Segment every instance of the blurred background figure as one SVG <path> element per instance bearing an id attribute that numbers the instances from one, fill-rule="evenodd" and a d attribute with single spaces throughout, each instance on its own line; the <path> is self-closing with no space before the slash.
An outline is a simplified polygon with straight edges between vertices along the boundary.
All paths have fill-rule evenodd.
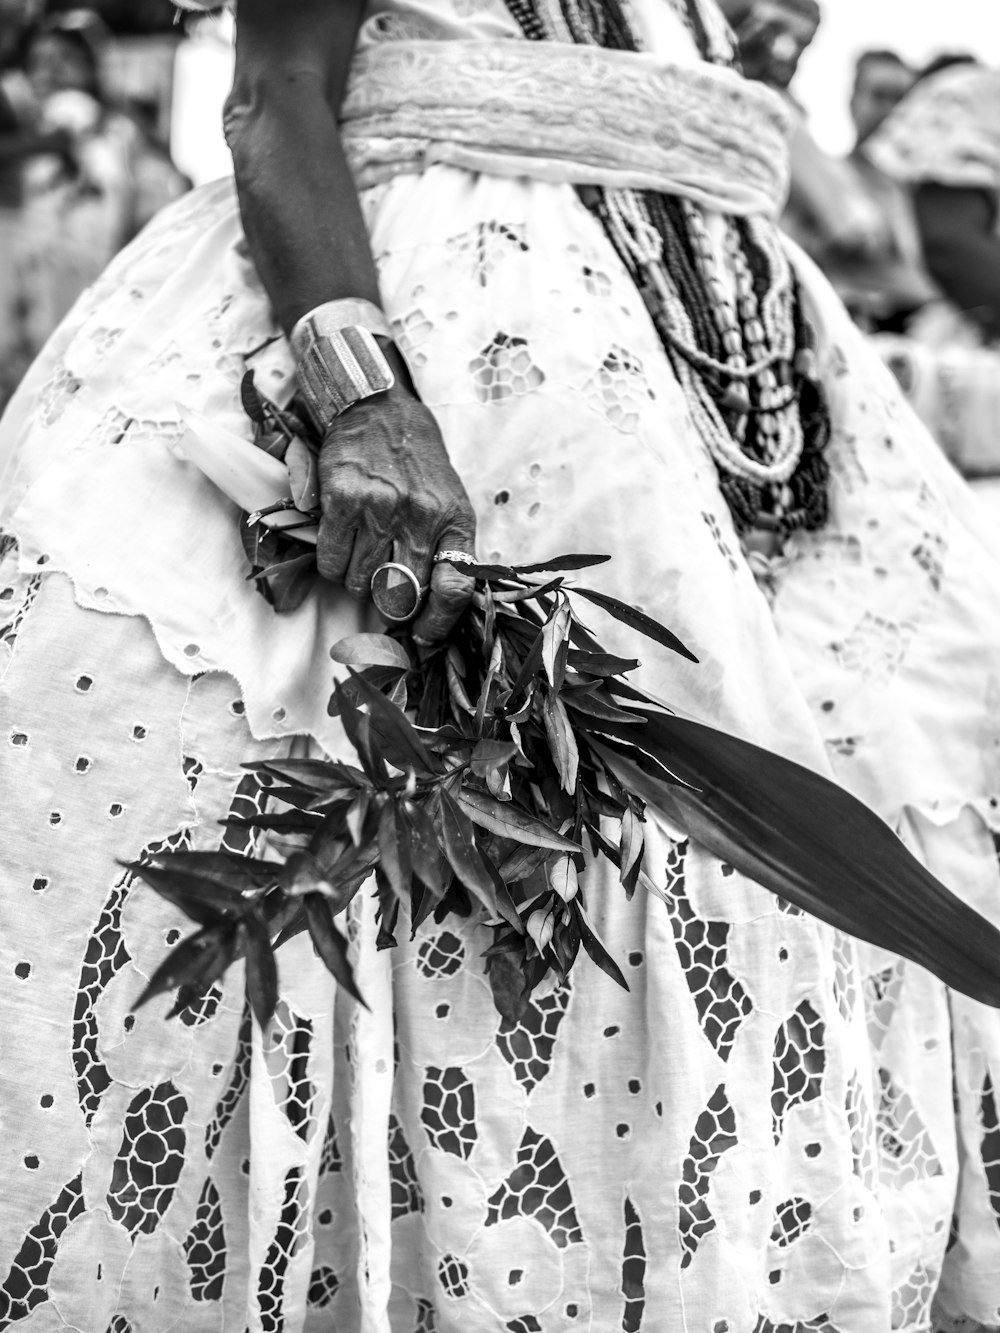
<path id="1" fill-rule="evenodd" d="M 860 153 L 865 142 L 912 87 L 918 74 L 897 52 L 887 49 L 866 50 L 857 58 L 849 107 L 855 134 L 855 144 L 852 157 Z"/>
<path id="2" fill-rule="evenodd" d="M 97 11 L 44 0 L 0 0 L 0 410 L 42 342 L 119 249 L 159 210 L 191 185 L 172 160 L 167 141 L 171 122 L 175 54 L 185 35 L 184 26 L 173 27 L 173 8 L 164 0 L 129 0 L 128 4 L 94 0 L 115 26 L 114 31 Z"/>
<path id="3" fill-rule="evenodd" d="M 865 49 L 856 55 L 849 107 L 855 141 L 844 157 L 828 153 L 816 142 L 792 86 L 801 59 L 818 34 L 822 15 L 815 0 L 724 0 L 738 39 L 745 73 L 783 92 L 794 114 L 789 201 L 781 225 L 823 270 L 860 326 L 873 335 L 883 357 L 949 457 L 1000 510 L 1000 73 L 983 68 L 969 52 L 941 52 L 919 70 L 891 48 Z"/>
<path id="4" fill-rule="evenodd" d="M 916 408 L 960 470 L 971 478 L 990 479 L 988 489 L 1000 505 L 1000 70 L 986 68 L 967 56 L 948 56 L 937 61 L 870 138 L 868 151 L 876 165 L 911 190 L 923 256 L 940 293 L 907 327 L 907 337 L 881 340 L 883 354 Z"/>
<path id="5" fill-rule="evenodd" d="M 38 349 L 82 292 L 99 274 L 132 232 L 134 193 L 129 157 L 132 122 L 108 103 L 100 68 L 108 34 L 101 20 L 89 10 L 75 10 L 46 19 L 31 29 L 22 40 L 21 60 L 32 98 L 30 113 L 38 132 L 62 136 L 61 151 L 37 154 L 25 165 L 23 176 L 23 223 L 18 250 L 19 275 L 25 338 L 33 348 Z"/>
<path id="6" fill-rule="evenodd" d="M 109 96 L 105 71 L 111 32 L 93 10 L 76 9 L 51 15 L 29 29 L 21 41 L 21 63 L 32 97 L 31 113 L 38 133 L 62 135 L 61 152 L 35 154 L 24 168 L 21 240 L 18 251 L 24 338 L 33 350 L 39 348 L 86 288 L 97 278 L 117 252 L 160 208 L 181 194 L 188 185 L 155 138 L 155 128 L 139 109 L 125 110 Z"/>
<path id="7" fill-rule="evenodd" d="M 744 73 L 749 78 L 766 83 L 780 91 L 787 90 L 795 75 L 802 55 L 815 37 L 820 24 L 821 12 L 817 0 L 722 0 L 721 6 L 736 34 Z"/>
<path id="8" fill-rule="evenodd" d="M 822 15 L 817 0 L 726 0 L 725 9 L 737 36 L 744 73 L 784 94 L 794 117 L 791 143 L 789 196 L 782 222 L 783 229 L 809 254 L 843 292 L 844 283 L 836 281 L 841 270 L 853 271 L 870 265 L 889 248 L 890 240 L 889 224 L 851 163 L 825 152 L 814 139 L 803 108 L 790 89 L 801 60 L 819 30 Z"/>
<path id="9" fill-rule="evenodd" d="M 903 332 L 914 316 L 936 297 L 936 289 L 926 270 L 910 190 L 872 161 L 867 148 L 872 135 L 915 84 L 919 75 L 898 53 L 888 48 L 865 51 L 857 58 L 849 107 L 856 139 L 847 159 L 854 180 L 880 215 L 883 230 L 876 247 L 865 253 L 833 252 L 821 258 L 835 287 L 857 321 L 870 332 Z"/>
<path id="10" fill-rule="evenodd" d="M 29 124 L 30 91 L 17 62 L 19 43 L 26 28 L 34 16 L 36 7 L 31 0 L 0 0 L 0 409 L 16 386 L 30 359 L 30 353 L 22 346 L 20 326 L 16 255 L 23 198 L 23 165 L 34 153 L 50 151 L 62 144 L 62 136 L 40 136 Z"/>

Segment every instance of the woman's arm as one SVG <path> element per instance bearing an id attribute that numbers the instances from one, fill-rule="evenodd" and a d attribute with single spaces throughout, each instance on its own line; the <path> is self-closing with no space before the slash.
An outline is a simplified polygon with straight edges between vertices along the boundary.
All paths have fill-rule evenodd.
<path id="1" fill-rule="evenodd" d="M 325 302 L 354 297 L 379 302 L 378 283 L 357 194 L 344 156 L 333 109 L 340 105 L 361 17 L 362 0 L 240 0 L 235 80 L 225 112 L 226 135 L 232 151 L 241 213 L 249 247 L 280 322 L 288 333 L 301 317 Z M 432 591 L 413 631 L 423 639 L 442 639 L 471 594 L 472 581 L 449 564 L 432 565 L 437 549 L 474 550 L 475 519 L 466 492 L 451 466 L 434 419 L 418 400 L 403 359 L 389 340 L 379 340 L 397 380 L 393 389 L 357 403 L 331 423 L 320 458 L 322 515 L 317 556 L 321 573 L 359 597 L 367 597 L 373 572 L 382 562 L 395 560 L 408 566 Z"/>
<path id="2" fill-rule="evenodd" d="M 359 203 L 340 142 L 333 110 L 342 101 L 350 59 L 361 18 L 362 0 L 240 0 L 234 84 L 226 105 L 225 128 L 232 153 L 244 228 L 262 279 L 283 327 L 289 332 L 299 318 L 321 302 L 350 296 L 379 301 L 377 281 Z"/>
<path id="3" fill-rule="evenodd" d="M 981 190 L 954 187 L 928 182 L 918 186 L 915 192 L 915 210 L 927 267 L 946 296 L 980 326 L 992 338 L 1000 338 L 1000 242 L 995 233 L 997 201 Z"/>

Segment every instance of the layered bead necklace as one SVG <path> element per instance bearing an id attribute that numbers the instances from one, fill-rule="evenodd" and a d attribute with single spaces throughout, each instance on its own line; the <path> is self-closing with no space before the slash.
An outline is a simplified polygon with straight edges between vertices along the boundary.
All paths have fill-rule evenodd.
<path id="1" fill-rule="evenodd" d="M 772 222 L 762 217 L 724 219 L 724 253 L 732 288 L 724 281 L 703 211 L 692 202 L 656 192 L 588 187 L 579 190 L 583 202 L 595 213 L 639 290 L 685 394 L 695 425 L 715 463 L 721 489 L 741 535 L 758 529 L 783 536 L 795 530 L 820 528 L 827 518 L 829 414 L 823 390 L 816 377 L 815 338 L 803 311 L 796 280 Z M 509 10 L 529 40 L 556 40 L 626 50 L 640 49 L 622 0 L 505 0 Z M 704 59 L 729 67 L 737 64 L 729 30 L 718 9 L 702 0 L 677 0 L 677 6 Z"/>

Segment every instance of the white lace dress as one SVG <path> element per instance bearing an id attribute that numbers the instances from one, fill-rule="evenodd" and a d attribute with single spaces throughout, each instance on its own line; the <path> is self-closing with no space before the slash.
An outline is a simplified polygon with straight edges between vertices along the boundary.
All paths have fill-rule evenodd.
<path id="1" fill-rule="evenodd" d="M 595 874 L 589 902 L 631 985 L 625 994 L 586 962 L 514 1026 L 497 1018 L 480 965 L 484 927 L 449 923 L 378 955 L 369 900 L 354 913 L 356 964 L 370 1013 L 338 993 L 301 939 L 280 951 L 282 1001 L 267 1039 L 245 1017 L 238 974 L 167 1023 L 168 998 L 132 1015 L 130 1005 L 185 922 L 118 864 L 161 846 L 219 846 L 219 819 L 261 800 L 242 762 L 307 744 L 346 749 L 326 713 L 332 642 L 358 624 L 358 611 L 330 589 L 279 619 L 246 582 L 234 510 L 177 452 L 180 401 L 242 429 L 237 387 L 247 363 L 280 395 L 291 371 L 266 302 L 243 245 L 231 183 L 219 182 L 182 199 L 121 256 L 49 344 L 1 428 L 0 652 L 4 831 L 0 837 L 0 1106 L 4 1176 L 0 1226 L 0 1330 L 101 1333 L 342 1330 L 357 1333 L 913 1333 L 1000 1325 L 1000 1031 L 995 1017 L 901 960 L 835 935 L 664 830 L 651 829 L 650 868 L 670 897 L 632 901 Z M 814 271 L 801 264 L 833 412 L 833 520 L 755 577 L 741 551 L 709 459 L 642 304 L 598 226 L 567 185 L 436 165 L 365 191 L 364 199 L 387 315 L 479 510 L 481 553 L 515 560 L 580 549 L 613 553 L 604 584 L 675 627 L 701 659 L 695 667 L 649 646 L 643 683 L 686 709 L 837 776 L 884 815 L 952 887 L 1000 918 L 1000 567 L 964 490 Z M 499 4 L 474 0 L 451 12 L 453 24 L 513 29 Z M 663 4 L 657 29 L 675 59 L 694 59 L 685 32 Z"/>

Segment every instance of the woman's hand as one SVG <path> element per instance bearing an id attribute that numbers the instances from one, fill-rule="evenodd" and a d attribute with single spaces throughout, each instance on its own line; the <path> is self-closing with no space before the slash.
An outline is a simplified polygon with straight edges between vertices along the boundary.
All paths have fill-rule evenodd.
<path id="1" fill-rule="evenodd" d="M 416 638 L 432 643 L 444 639 L 471 597 L 475 581 L 459 567 L 446 562 L 433 564 L 438 550 L 456 550 L 474 554 L 475 518 L 470 499 L 450 462 L 436 420 L 411 390 L 398 381 L 392 389 L 355 404 L 332 423 L 320 452 L 319 466 L 322 515 L 317 550 L 319 572 L 360 599 L 370 598 L 372 575 L 381 564 L 394 561 L 411 569 L 422 587 L 429 585 L 428 598 L 412 627 Z"/>
<path id="2" fill-rule="evenodd" d="M 337 116 L 364 7 L 363 0 L 240 0 L 237 24 L 236 75 L 224 117 L 247 242 L 278 319 L 289 334 L 305 313 L 326 302 L 349 298 L 380 302 L 379 285 L 355 186 L 339 136 Z M 360 598 L 370 598 L 372 573 L 386 561 L 406 565 L 430 593 L 412 627 L 416 637 L 433 643 L 444 638 L 470 598 L 474 581 L 453 564 L 432 562 L 437 550 L 474 551 L 475 521 L 469 498 L 449 461 L 437 424 L 418 398 L 399 352 L 388 341 L 384 349 L 397 376 L 391 390 L 355 404 L 330 426 L 319 462 L 321 510 L 317 557 L 320 573 Z"/>

